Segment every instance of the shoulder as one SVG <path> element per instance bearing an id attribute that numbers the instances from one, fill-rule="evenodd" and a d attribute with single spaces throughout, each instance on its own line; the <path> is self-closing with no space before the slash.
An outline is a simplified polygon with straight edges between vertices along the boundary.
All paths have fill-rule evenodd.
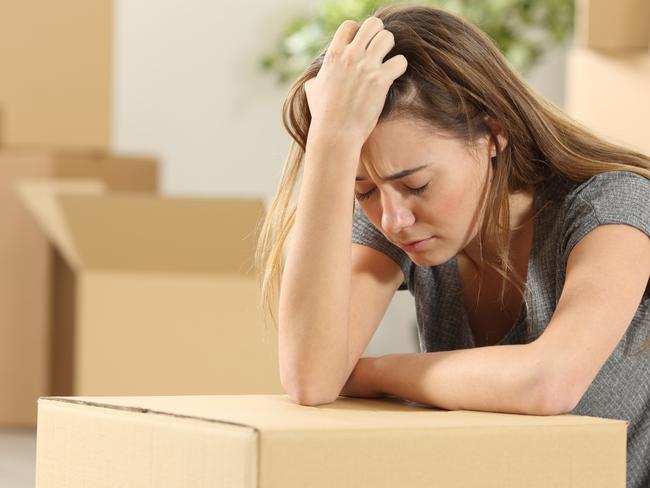
<path id="1" fill-rule="evenodd" d="M 578 185 L 567 195 L 569 201 L 579 200 L 591 203 L 595 205 L 609 205 L 607 204 L 620 205 L 629 202 L 638 201 L 641 197 L 647 202 L 650 195 L 650 180 L 642 175 L 629 171 L 608 171 L 593 176 L 584 182 Z"/>
<path id="2" fill-rule="evenodd" d="M 587 234 L 599 226 L 609 224 L 624 224 L 638 229 L 647 235 L 650 235 L 650 179 L 633 172 L 625 171 L 612 171 L 598 174 L 581 183 L 576 185 L 567 193 L 563 203 L 564 211 L 562 217 L 562 235 L 563 253 L 566 258 L 574 246 Z"/>
<path id="3" fill-rule="evenodd" d="M 598 174 L 578 185 L 567 195 L 566 204 L 569 217 L 589 213 L 601 223 L 626 223 L 622 219 L 629 215 L 634 215 L 645 224 L 648 224 L 650 195 L 650 180 L 643 176 L 636 173 L 625 171 L 612 171 Z"/>

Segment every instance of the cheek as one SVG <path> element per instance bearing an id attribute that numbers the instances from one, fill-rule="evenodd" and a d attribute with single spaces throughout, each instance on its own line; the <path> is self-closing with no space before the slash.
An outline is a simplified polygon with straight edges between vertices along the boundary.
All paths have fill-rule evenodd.
<path id="1" fill-rule="evenodd" d="M 436 193 L 435 197 L 430 200 L 426 207 L 426 212 L 431 215 L 435 215 L 440 220 L 454 222 L 458 220 L 467 211 L 468 201 L 468 196 L 471 195 L 470 188 L 460 183 L 453 186 L 448 186 Z"/>
<path id="2" fill-rule="evenodd" d="M 479 181 L 476 175 L 468 171 L 457 177 L 451 177 L 437 195 L 434 203 L 436 213 L 456 225 L 461 221 L 471 218 L 478 206 L 481 181 Z"/>
<path id="3" fill-rule="evenodd" d="M 462 211 L 465 192 L 459 188 L 452 191 L 447 191 L 437 199 L 435 211 L 437 215 L 441 216 L 447 220 L 454 220 L 458 218 L 459 211 Z"/>

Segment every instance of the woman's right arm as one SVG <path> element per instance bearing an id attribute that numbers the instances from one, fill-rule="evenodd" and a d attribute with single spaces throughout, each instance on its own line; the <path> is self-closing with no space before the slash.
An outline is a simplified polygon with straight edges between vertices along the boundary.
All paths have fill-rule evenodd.
<path id="1" fill-rule="evenodd" d="M 306 147 L 303 176 L 297 203 L 296 217 L 287 249 L 287 256 L 281 283 L 279 303 L 279 353 L 282 384 L 289 395 L 299 403 L 317 402 L 345 383 L 344 375 L 348 359 L 348 331 L 350 298 L 351 242 L 354 182 L 360 148 L 355 143 L 331 145 L 327 140 L 311 140 Z M 337 171 L 329 170 L 333 164 L 337 164 Z"/>
<path id="2" fill-rule="evenodd" d="M 392 33 L 383 30 L 383 23 L 377 17 L 370 17 L 360 27 L 353 21 L 345 21 L 336 32 L 317 76 L 306 83 L 305 88 L 312 117 L 305 151 L 303 175 L 298 198 L 295 221 L 287 247 L 287 254 L 280 288 L 278 321 L 280 374 L 283 387 L 292 398 L 300 403 L 323 403 L 340 392 L 350 372 L 349 320 L 351 295 L 351 247 L 353 203 L 355 176 L 362 146 L 376 125 L 390 84 L 406 70 L 406 59 L 402 56 L 395 56 L 387 61 L 382 61 L 394 44 Z"/>

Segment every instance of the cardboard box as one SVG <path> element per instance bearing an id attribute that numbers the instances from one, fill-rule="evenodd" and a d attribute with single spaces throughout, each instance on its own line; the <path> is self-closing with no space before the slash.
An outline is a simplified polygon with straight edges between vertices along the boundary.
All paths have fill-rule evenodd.
<path id="1" fill-rule="evenodd" d="M 534 416 L 468 411 L 444 411 L 392 398 L 380 399 L 339 398 L 335 403 L 310 408 L 292 403 L 286 395 L 228 395 L 220 396 L 112 398 L 43 398 L 39 400 L 36 488 L 126 487 L 155 488 L 221 487 L 234 488 L 477 488 L 625 488 L 626 479 L 626 443 L 627 425 L 626 421 L 577 416 Z"/>
<path id="2" fill-rule="evenodd" d="M 647 116 L 650 112 L 650 54 L 646 53 L 637 54 L 613 55 L 582 48 L 574 48 L 569 51 L 567 61 L 566 110 L 570 115 L 596 132 L 615 142 L 629 146 L 646 154 L 650 154 L 650 121 Z"/>
<path id="3" fill-rule="evenodd" d="M 52 248 L 19 200 L 13 185 L 19 178 L 93 177 L 101 179 L 112 190 L 154 192 L 157 187 L 157 164 L 152 158 L 124 157 L 100 153 L 72 151 L 67 152 L 32 149 L 1 149 L 0 154 L 0 221 L 3 225 L 0 241 L 0 394 L 4 400 L 0 404 L 0 425 L 36 426 L 36 401 L 39 396 L 57 394 L 51 388 L 50 368 L 51 352 L 50 307 L 55 299 L 54 293 L 64 293 L 70 272 L 66 265 L 58 259 Z"/>
<path id="4" fill-rule="evenodd" d="M 272 393 L 283 392 L 279 378 L 275 330 L 265 330 L 259 303 L 259 288 L 252 268 L 256 226 L 263 213 L 263 201 L 242 199 L 194 198 L 169 198 L 155 195 L 110 193 L 96 181 L 77 182 L 55 181 L 23 182 L 18 185 L 20 195 L 40 227 L 69 265 L 74 275 L 74 285 L 67 289 L 57 304 L 54 328 L 58 338 L 58 352 L 54 360 L 55 386 L 60 395 L 146 395 Z"/>
<path id="5" fill-rule="evenodd" d="M 2 106 L 0 106 L 0 150 L 4 145 L 4 116 L 5 118 L 4 110 Z"/>
<path id="6" fill-rule="evenodd" d="M 575 38 L 577 46 L 608 51 L 648 50 L 650 42 L 650 0 L 576 0 L 576 11 Z"/>
<path id="7" fill-rule="evenodd" d="M 6 1 L 0 3 L 0 103 L 5 113 L 5 127 L 4 142 L 8 145 L 39 145 L 84 148 L 93 147 L 108 148 L 110 141 L 112 98 L 113 18 L 114 2 L 110 0 L 65 0 L 56 2 Z"/>

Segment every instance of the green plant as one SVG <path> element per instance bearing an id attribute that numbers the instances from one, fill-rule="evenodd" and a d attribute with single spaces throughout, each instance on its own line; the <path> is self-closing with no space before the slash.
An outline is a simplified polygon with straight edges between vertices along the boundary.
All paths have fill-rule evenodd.
<path id="1" fill-rule="evenodd" d="M 426 0 L 422 1 L 360 0 L 324 0 L 315 13 L 296 13 L 287 19 L 282 35 L 277 41 L 274 48 L 260 57 L 259 64 L 262 70 L 274 73 L 278 82 L 284 84 L 298 76 L 327 45 L 339 25 L 348 18 L 361 22 L 380 7 L 391 4 L 414 4 L 440 7 L 459 15 L 475 24 L 494 40 L 513 68 L 524 74 L 535 64 L 546 50 L 564 41 L 573 31 L 574 0 Z"/>

